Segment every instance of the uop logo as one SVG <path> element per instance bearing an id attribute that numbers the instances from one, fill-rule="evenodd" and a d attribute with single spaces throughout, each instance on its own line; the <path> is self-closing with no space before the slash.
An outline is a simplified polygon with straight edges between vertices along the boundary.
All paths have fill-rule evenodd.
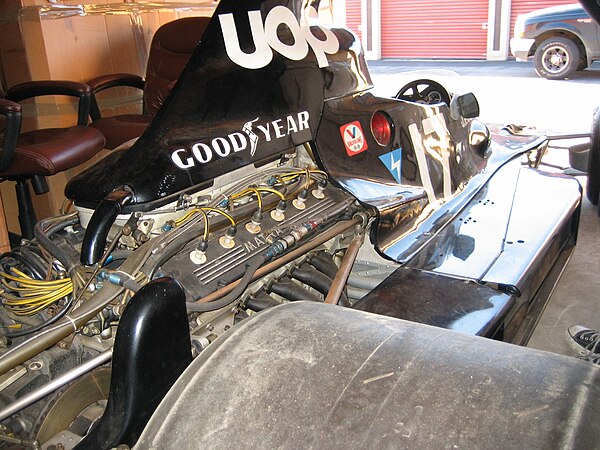
<path id="1" fill-rule="evenodd" d="M 340 127 L 340 132 L 348 155 L 353 156 L 368 149 L 367 143 L 365 139 L 363 131 L 359 121 L 354 121 Z"/>
<path id="2" fill-rule="evenodd" d="M 339 49 L 339 41 L 331 30 L 317 25 L 326 37 L 325 41 L 318 39 L 311 31 L 306 17 L 304 14 L 299 24 L 292 11 L 282 6 L 276 6 L 268 12 L 263 25 L 261 11 L 248 11 L 248 17 L 255 48 L 254 53 L 246 53 L 241 50 L 239 38 L 232 13 L 219 15 L 226 51 L 231 60 L 240 66 L 250 69 L 257 69 L 267 66 L 273 58 L 273 50 L 292 60 L 298 61 L 303 59 L 307 56 L 310 46 L 316 57 L 319 67 L 329 66 L 326 54 L 335 54 Z M 277 31 L 281 25 L 287 25 L 294 39 L 294 43 L 290 45 L 280 41 Z M 308 7 L 304 12 L 310 16 L 311 21 L 319 16 L 314 7 Z"/>
<path id="3" fill-rule="evenodd" d="M 266 142 L 277 139 L 309 129 L 309 111 L 304 111 L 297 114 L 288 116 L 284 119 L 278 119 L 264 124 L 258 124 L 253 127 L 259 118 L 246 122 L 242 127 L 243 133 L 235 132 L 223 137 L 217 137 L 208 142 L 195 143 L 191 147 L 191 156 L 189 150 L 184 148 L 175 150 L 171 155 L 171 159 L 175 165 L 181 169 L 189 169 L 198 164 L 205 164 L 216 158 L 223 158 L 235 153 L 245 150 L 249 147 L 250 155 L 254 156 L 260 136 L 253 131 L 258 131 L 262 134 Z"/>

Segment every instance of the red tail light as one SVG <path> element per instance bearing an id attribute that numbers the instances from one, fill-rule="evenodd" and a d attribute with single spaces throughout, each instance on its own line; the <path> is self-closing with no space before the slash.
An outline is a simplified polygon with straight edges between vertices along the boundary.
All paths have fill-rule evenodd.
<path id="1" fill-rule="evenodd" d="M 391 120 L 388 115 L 379 111 L 374 113 L 371 119 L 371 131 L 377 143 L 382 146 L 387 146 L 391 142 L 393 129 Z"/>

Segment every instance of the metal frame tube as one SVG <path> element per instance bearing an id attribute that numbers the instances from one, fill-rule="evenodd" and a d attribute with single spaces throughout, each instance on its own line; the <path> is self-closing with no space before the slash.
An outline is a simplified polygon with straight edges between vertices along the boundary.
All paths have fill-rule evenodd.
<path id="1" fill-rule="evenodd" d="M 0 421 L 4 420 L 36 402 L 72 381 L 99 366 L 109 361 L 112 357 L 112 350 L 106 350 L 94 358 L 78 366 L 50 382 L 22 397 L 2 410 L 0 410 Z"/>

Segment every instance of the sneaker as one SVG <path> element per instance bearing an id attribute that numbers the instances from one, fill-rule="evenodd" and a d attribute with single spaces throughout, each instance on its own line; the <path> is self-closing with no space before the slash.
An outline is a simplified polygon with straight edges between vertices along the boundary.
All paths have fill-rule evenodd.
<path id="1" fill-rule="evenodd" d="M 575 325 L 568 328 L 567 333 L 568 337 L 568 341 L 573 350 L 595 363 L 600 363 L 600 332 L 579 325 Z"/>

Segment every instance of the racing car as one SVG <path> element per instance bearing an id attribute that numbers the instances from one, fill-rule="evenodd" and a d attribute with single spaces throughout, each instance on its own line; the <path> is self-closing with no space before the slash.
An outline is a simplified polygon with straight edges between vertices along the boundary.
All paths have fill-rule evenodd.
<path id="1" fill-rule="evenodd" d="M 230 448 L 265 447 L 412 448 L 593 446 L 600 441 L 597 424 L 599 397 L 598 370 L 586 362 L 523 348 L 575 245 L 582 191 L 576 179 L 538 169 L 548 138 L 511 127 L 492 129 L 476 119 L 480 110 L 472 93 L 449 92 L 433 80 L 419 79 L 400 89 L 395 99 L 372 95 L 372 83 L 359 40 L 350 30 L 320 25 L 317 0 L 222 0 L 187 66 L 152 123 L 138 139 L 119 148 L 69 182 L 65 192 L 75 211 L 38 222 L 34 237 L 2 260 L 3 305 L 0 317 L 5 330 L 0 358 L 0 441 L 21 448 Z"/>

